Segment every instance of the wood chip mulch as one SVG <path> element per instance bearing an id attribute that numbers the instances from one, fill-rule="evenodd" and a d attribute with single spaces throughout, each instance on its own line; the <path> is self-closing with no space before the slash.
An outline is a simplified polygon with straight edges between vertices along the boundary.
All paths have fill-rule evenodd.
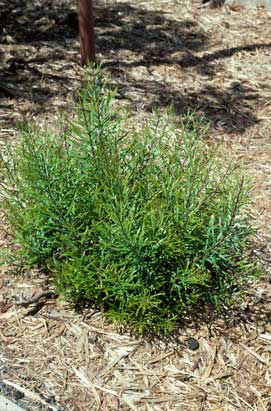
<path id="1" fill-rule="evenodd" d="M 30 411 L 144 410 L 149 411 L 249 411 L 271 411 L 271 139 L 271 13 L 264 9 L 223 8 L 219 9 L 201 8 L 199 3 L 186 0 L 105 0 L 95 2 L 95 19 L 98 58 L 113 84 L 119 87 L 119 101 L 132 109 L 132 122 L 141 123 L 155 106 L 159 110 L 172 104 L 180 118 L 191 110 L 211 123 L 210 138 L 220 142 L 230 153 L 235 155 L 255 181 L 252 212 L 259 230 L 255 242 L 254 254 L 266 272 L 262 279 L 250 286 L 237 306 L 222 315 L 199 316 L 186 319 L 173 338 L 150 341 L 134 337 L 107 321 L 102 313 L 89 310 L 77 312 L 59 296 L 54 295 L 50 279 L 38 270 L 20 270 L 9 257 L 8 247 L 12 243 L 2 211 L 0 230 L 0 391 Z M 9 141 L 17 142 L 17 123 L 33 118 L 40 125 L 55 123 L 58 113 L 68 115 L 73 107 L 76 94 L 82 83 L 83 71 L 79 65 L 79 48 L 76 17 L 76 2 L 69 0 L 0 0 L 0 149 Z"/>

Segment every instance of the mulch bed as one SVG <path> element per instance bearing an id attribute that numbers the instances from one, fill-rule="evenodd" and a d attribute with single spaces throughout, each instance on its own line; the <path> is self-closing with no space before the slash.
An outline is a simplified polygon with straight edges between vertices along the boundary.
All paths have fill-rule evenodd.
<path id="1" fill-rule="evenodd" d="M 171 339 L 151 341 L 134 337 L 107 321 L 102 313 L 91 310 L 77 312 L 59 296 L 47 295 L 23 305 L 19 303 L 51 288 L 51 281 L 38 270 L 21 270 L 7 255 L 11 240 L 3 216 L 0 231 L 0 342 L 0 391 L 28 410 L 56 411 L 107 410 L 234 411 L 239 410 L 270 411 L 271 327 L 271 140 L 271 32 L 270 15 L 266 10 L 200 8 L 199 3 L 182 0 L 114 1 L 96 1 L 95 10 L 98 58 L 111 83 L 119 87 L 118 100 L 131 108 L 133 122 L 141 124 L 154 108 L 161 110 L 171 104 L 180 118 L 192 111 L 210 123 L 210 139 L 221 143 L 230 154 L 234 153 L 254 182 L 252 214 L 259 229 L 255 242 L 254 254 L 265 269 L 265 277 L 250 286 L 236 307 L 220 315 L 210 314 L 185 319 L 178 332 Z M 9 141 L 16 142 L 18 123 L 34 119 L 39 125 L 54 124 L 58 115 L 68 116 L 85 74 L 80 66 L 75 1 L 39 0 L 29 2 L 25 0 L 0 1 L 0 149 Z"/>

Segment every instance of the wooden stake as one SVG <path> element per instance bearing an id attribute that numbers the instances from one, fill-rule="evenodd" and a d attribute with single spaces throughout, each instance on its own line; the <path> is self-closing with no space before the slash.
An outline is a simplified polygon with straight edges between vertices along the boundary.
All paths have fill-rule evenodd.
<path id="1" fill-rule="evenodd" d="M 85 65 L 89 63 L 95 63 L 96 59 L 95 46 L 95 38 L 93 16 L 93 9 L 92 0 L 77 0 L 78 15 L 79 29 L 80 38 L 81 60 L 82 65 Z"/>

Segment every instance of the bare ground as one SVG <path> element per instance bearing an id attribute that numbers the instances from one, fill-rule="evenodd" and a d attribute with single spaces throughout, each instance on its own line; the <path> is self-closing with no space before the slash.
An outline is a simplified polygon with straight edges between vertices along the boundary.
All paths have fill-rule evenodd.
<path id="1" fill-rule="evenodd" d="M 119 86 L 119 100 L 131 108 L 134 122 L 141 122 L 155 107 L 162 108 L 172 104 L 180 118 L 191 110 L 211 122 L 210 138 L 219 141 L 244 164 L 245 170 L 255 178 L 253 213 L 259 230 L 255 243 L 255 254 L 266 270 L 265 276 L 248 290 L 240 303 L 226 314 L 185 320 L 178 333 L 168 340 L 152 341 L 141 340 L 124 333 L 105 320 L 103 314 L 89 310 L 79 313 L 58 297 L 36 301 L 26 306 L 16 304 L 23 298 L 28 298 L 51 286 L 44 274 L 34 270 L 18 273 L 18 267 L 2 262 L 0 269 L 0 390 L 29 410 L 62 410 L 69 411 L 104 410 L 233 411 L 238 410 L 271 411 L 271 245 L 271 161 L 271 41 L 271 19 L 266 10 L 230 9 L 211 10 L 199 7 L 199 3 L 183 0 L 115 1 L 96 1 L 95 9 L 98 58 L 113 83 Z M 4 146 L 8 140 L 16 140 L 18 122 L 33 118 L 41 125 L 47 122 L 53 124 L 59 111 L 66 115 L 72 108 L 75 95 L 81 84 L 83 71 L 78 64 L 79 58 L 75 1 L 48 1 L 0 0 L 0 144 Z M 0 244 L 4 255 L 11 241 L 3 218 L 0 230 Z"/>

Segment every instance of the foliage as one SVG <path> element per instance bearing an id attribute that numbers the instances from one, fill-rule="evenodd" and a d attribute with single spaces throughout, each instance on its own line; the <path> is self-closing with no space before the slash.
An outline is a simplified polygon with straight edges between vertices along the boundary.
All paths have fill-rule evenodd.
<path id="1" fill-rule="evenodd" d="M 80 304 L 87 301 L 96 307 L 102 308 L 108 316 L 117 322 L 127 324 L 139 333 L 171 331 L 185 311 L 200 305 L 214 305 L 218 307 L 227 302 L 255 270 L 246 250 L 253 232 L 246 209 L 248 202 L 248 186 L 234 165 L 223 166 L 215 149 L 210 147 L 199 133 L 196 121 L 190 116 L 186 125 L 176 125 L 170 110 L 160 118 L 154 114 L 153 119 L 139 131 L 127 126 L 126 113 L 117 108 L 114 99 L 115 94 L 101 78 L 99 71 L 94 71 L 81 96 L 75 119 L 58 134 L 49 130 L 42 131 L 33 125 L 23 126 L 20 143 L 2 156 L 2 172 L 6 181 L 1 188 L 15 240 L 21 245 L 21 252 L 29 265 L 37 265 L 55 274 L 56 287 L 67 299 Z"/>

